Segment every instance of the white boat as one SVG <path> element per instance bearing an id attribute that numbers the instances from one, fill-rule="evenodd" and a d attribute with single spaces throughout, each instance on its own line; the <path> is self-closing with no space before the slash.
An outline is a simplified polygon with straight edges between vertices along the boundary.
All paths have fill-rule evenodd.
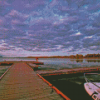
<path id="1" fill-rule="evenodd" d="M 100 82 L 91 82 L 85 77 L 85 73 L 84 75 L 86 82 L 85 84 L 84 82 L 84 87 L 87 93 L 95 100 L 100 100 Z M 88 74 L 90 74 L 89 72 Z M 97 74 L 97 73 L 96 72 L 96 74 Z"/>

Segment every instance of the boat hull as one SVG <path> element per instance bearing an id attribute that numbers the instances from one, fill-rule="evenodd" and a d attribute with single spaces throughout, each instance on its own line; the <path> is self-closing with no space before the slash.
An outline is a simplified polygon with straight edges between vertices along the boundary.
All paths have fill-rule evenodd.
<path id="1" fill-rule="evenodd" d="M 91 83 L 92 82 L 86 82 L 88 83 L 84 83 L 84 87 L 86 91 L 94 100 L 100 100 L 100 93 L 96 90 L 100 89 L 100 88 L 96 87 L 99 86 L 100 86 L 100 83 L 99 82 L 95 82 Z M 98 98 L 99 99 L 97 99 L 97 98 Z"/>

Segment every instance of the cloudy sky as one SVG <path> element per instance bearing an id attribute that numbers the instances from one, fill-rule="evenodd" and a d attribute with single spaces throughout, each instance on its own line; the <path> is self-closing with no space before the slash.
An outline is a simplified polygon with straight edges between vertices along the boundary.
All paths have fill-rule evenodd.
<path id="1" fill-rule="evenodd" d="M 84 55 L 88 53 L 100 53 L 100 0 L 0 0 L 0 55 L 9 56 L 40 56 L 65 55 L 82 54 Z"/>

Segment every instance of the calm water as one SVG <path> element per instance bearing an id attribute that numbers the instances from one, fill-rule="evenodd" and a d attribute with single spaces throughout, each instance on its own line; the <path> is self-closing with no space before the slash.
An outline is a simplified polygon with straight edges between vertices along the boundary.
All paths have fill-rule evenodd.
<path id="1" fill-rule="evenodd" d="M 51 59 L 40 59 L 40 61 L 44 62 L 45 65 L 42 67 L 45 67 L 57 69 L 70 68 L 84 67 L 93 67 L 100 66 L 100 59 L 92 60 L 91 60 L 87 59 L 89 60 L 83 59 L 78 60 L 74 59 L 63 59 L 59 58 L 61 59 L 53 58 Z"/>
<path id="2" fill-rule="evenodd" d="M 66 95 L 72 100 L 92 100 L 92 99 L 85 90 L 84 85 L 85 82 L 83 74 L 69 74 L 71 75 L 64 74 L 66 75 L 62 75 L 48 76 L 42 76 L 52 84 L 55 86 Z"/>
<path id="3" fill-rule="evenodd" d="M 44 62 L 44 65 L 40 66 L 43 68 L 58 69 L 69 68 L 84 67 L 93 67 L 100 66 L 100 59 L 78 59 L 80 60 L 74 59 L 60 58 L 40 58 L 39 60 L 40 62 Z M 28 60 L 29 61 L 35 61 L 35 58 L 0 58 L 0 61 L 5 61 L 3 60 L 10 61 L 19 61 L 23 60 L 24 61 Z"/>

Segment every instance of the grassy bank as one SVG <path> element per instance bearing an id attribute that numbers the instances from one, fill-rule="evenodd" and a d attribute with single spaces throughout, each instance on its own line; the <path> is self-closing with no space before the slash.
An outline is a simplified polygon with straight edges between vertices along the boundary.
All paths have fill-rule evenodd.
<path id="1" fill-rule="evenodd" d="M 10 66 L 0 66 L 0 77 L 5 73 Z"/>

